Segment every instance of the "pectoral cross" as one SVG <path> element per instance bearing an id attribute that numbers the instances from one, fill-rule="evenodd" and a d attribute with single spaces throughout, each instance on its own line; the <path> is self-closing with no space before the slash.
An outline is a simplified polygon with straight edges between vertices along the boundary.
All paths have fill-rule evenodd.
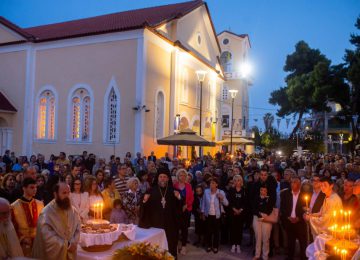
<path id="1" fill-rule="evenodd" d="M 163 209 L 165 209 L 166 202 L 165 197 L 162 197 L 161 202 Z"/>

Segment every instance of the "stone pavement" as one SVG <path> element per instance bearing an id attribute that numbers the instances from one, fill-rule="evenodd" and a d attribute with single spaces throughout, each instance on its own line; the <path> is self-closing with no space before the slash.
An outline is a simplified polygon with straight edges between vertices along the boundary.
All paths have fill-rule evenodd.
<path id="1" fill-rule="evenodd" d="M 187 253 L 185 256 L 178 254 L 178 260 L 211 260 L 215 259 L 220 260 L 252 260 L 253 256 L 252 254 L 253 250 L 253 247 L 242 246 L 241 248 L 242 252 L 239 254 L 230 252 L 231 246 L 229 245 L 221 245 L 217 254 L 212 253 L 214 252 L 207 253 L 204 248 L 200 247 L 196 247 L 191 244 L 195 241 L 195 237 L 193 223 L 190 223 L 193 225 L 189 229 L 189 243 L 186 248 L 187 248 Z M 273 260 L 283 260 L 287 257 L 284 255 L 276 255 L 268 259 Z M 248 234 L 244 232 L 244 244 L 248 243 Z M 299 258 L 295 258 L 295 260 L 297 259 Z"/>

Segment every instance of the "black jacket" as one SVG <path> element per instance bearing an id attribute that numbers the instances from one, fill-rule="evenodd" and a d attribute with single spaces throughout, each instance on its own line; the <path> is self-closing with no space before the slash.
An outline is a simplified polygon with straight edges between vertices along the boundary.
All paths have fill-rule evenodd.
<path id="1" fill-rule="evenodd" d="M 246 212 L 247 206 L 247 200 L 245 190 L 243 186 L 239 192 L 237 192 L 235 188 L 231 188 L 228 195 L 229 205 L 230 212 L 233 213 L 233 212 L 232 208 L 239 209 L 243 209 L 242 213 L 240 214 L 242 215 Z"/>
<path id="2" fill-rule="evenodd" d="M 311 213 L 316 213 L 320 212 L 320 210 L 322 206 L 326 196 L 325 195 L 321 190 L 316 200 L 315 201 L 315 202 L 311 211 Z"/>
<path id="3" fill-rule="evenodd" d="M 292 191 L 290 190 L 285 190 L 285 191 L 281 193 L 280 215 L 281 220 L 285 225 L 285 226 L 292 223 L 288 220 L 288 217 L 291 217 L 292 210 L 293 206 Z M 296 206 L 295 211 L 296 217 L 299 218 L 299 223 L 306 225 L 305 224 L 303 217 L 304 212 L 304 208 L 306 205 L 304 198 L 304 193 L 300 192 L 298 197 Z"/>
<path id="4" fill-rule="evenodd" d="M 261 198 L 259 194 L 255 199 L 255 201 L 253 207 L 253 215 L 258 217 L 260 218 L 262 217 L 260 213 L 264 213 L 268 215 L 270 215 L 272 211 L 274 206 L 272 202 L 270 197 Z"/>

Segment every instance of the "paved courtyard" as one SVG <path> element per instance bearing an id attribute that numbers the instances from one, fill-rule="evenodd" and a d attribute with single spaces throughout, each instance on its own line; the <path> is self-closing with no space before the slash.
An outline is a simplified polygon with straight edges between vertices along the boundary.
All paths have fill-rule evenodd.
<path id="1" fill-rule="evenodd" d="M 241 248 L 242 252 L 239 254 L 231 253 L 230 250 L 231 246 L 227 245 L 221 245 L 217 254 L 212 253 L 214 252 L 207 253 L 204 248 L 200 247 L 196 247 L 192 245 L 196 239 L 195 237 L 193 223 L 191 223 L 191 227 L 189 229 L 189 242 L 190 242 L 187 246 L 187 253 L 185 256 L 178 254 L 178 260 L 190 260 L 199 259 L 206 260 L 210 259 L 210 260 L 214 259 L 223 260 L 241 259 L 246 260 L 253 258 L 252 252 L 254 247 L 248 247 L 243 245 Z M 284 255 L 276 255 L 270 258 L 272 260 L 283 260 L 287 257 Z M 244 244 L 247 244 L 249 239 L 248 235 L 245 230 L 244 237 Z M 297 259 L 299 258 L 295 258 L 295 260 Z"/>

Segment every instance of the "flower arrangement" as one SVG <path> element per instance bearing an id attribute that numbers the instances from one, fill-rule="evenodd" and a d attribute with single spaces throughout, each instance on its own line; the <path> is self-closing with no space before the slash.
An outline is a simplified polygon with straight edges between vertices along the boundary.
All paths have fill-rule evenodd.
<path id="1" fill-rule="evenodd" d="M 152 245 L 151 243 L 147 242 L 143 242 L 141 243 L 136 243 L 129 246 L 124 247 L 115 251 L 113 256 L 112 259 L 115 260 L 169 260 L 174 260 L 174 258 L 168 251 L 160 249 L 158 245 Z"/>

